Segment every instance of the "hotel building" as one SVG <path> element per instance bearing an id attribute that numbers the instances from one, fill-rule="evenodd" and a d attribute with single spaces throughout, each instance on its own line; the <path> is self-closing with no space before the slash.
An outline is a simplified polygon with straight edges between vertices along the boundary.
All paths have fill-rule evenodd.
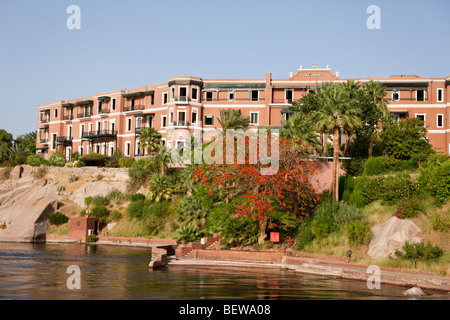
<path id="1" fill-rule="evenodd" d="M 329 67 L 323 68 L 314 65 L 308 69 L 301 67 L 285 79 L 273 79 L 269 71 L 264 78 L 254 79 L 206 79 L 190 76 L 178 76 L 170 78 L 168 82 L 129 90 L 121 90 L 97 94 L 89 97 L 49 103 L 38 107 L 37 152 L 48 159 L 51 154 L 57 151 L 62 152 L 70 160 L 71 154 L 78 151 L 81 156 L 92 152 L 111 155 L 118 149 L 126 156 L 137 156 L 145 154 L 145 150 L 139 148 L 138 144 L 140 131 L 148 127 L 154 127 L 161 135 L 163 144 L 170 148 L 183 145 L 189 136 L 200 130 L 203 134 L 214 133 L 219 126 L 218 119 L 221 109 L 239 109 L 242 115 L 250 117 L 250 129 L 261 127 L 280 127 L 290 114 L 289 106 L 291 101 L 299 99 L 322 82 L 345 82 L 351 79 L 341 79 L 338 72 L 333 73 Z M 407 117 L 423 119 L 428 129 L 428 137 L 435 150 L 450 155 L 450 97 L 449 93 L 450 78 L 423 78 L 411 75 L 403 75 L 384 78 L 367 78 L 353 79 L 363 85 L 370 80 L 381 82 L 386 88 L 389 111 L 399 119 Z"/>

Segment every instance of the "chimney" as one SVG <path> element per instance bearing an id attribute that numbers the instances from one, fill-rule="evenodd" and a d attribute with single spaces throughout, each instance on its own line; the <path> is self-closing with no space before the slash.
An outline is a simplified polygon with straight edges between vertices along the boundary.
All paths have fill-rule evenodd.
<path id="1" fill-rule="evenodd" d="M 290 80 L 293 76 L 293 72 L 290 72 L 289 76 L 290 78 Z"/>

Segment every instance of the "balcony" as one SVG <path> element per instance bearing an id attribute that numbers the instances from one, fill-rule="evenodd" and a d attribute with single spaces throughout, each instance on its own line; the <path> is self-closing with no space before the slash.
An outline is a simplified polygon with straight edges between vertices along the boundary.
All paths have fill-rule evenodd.
<path id="1" fill-rule="evenodd" d="M 142 112 L 145 108 L 145 106 L 143 105 L 135 105 L 133 106 L 124 106 L 123 111 L 124 112 L 128 112 L 132 113 L 133 112 L 138 113 L 142 113 Z"/>
<path id="2" fill-rule="evenodd" d="M 63 145 L 63 146 L 67 145 L 71 145 L 72 143 L 72 137 L 70 136 L 60 136 L 62 137 L 57 137 L 56 140 L 56 144 L 59 145 Z"/>
<path id="3" fill-rule="evenodd" d="M 70 121 L 74 119 L 74 116 L 72 115 L 64 115 L 63 118 L 63 120 L 68 121 Z"/>
<path id="4" fill-rule="evenodd" d="M 88 113 L 82 112 L 84 113 L 78 113 L 77 118 L 80 119 L 87 119 L 91 117 L 92 115 L 92 113 Z"/>
<path id="5" fill-rule="evenodd" d="M 189 126 L 189 122 L 187 121 L 173 121 L 172 124 L 174 127 L 187 127 Z"/>
<path id="6" fill-rule="evenodd" d="M 98 115 L 103 116 L 107 116 L 110 112 L 110 110 L 108 109 L 101 109 L 103 110 L 98 110 Z"/>
<path id="7" fill-rule="evenodd" d="M 82 139 L 89 140 L 96 138 L 106 138 L 110 137 L 115 138 L 117 137 L 117 131 L 115 130 L 98 130 L 94 131 L 83 131 L 82 134 Z"/>
<path id="8" fill-rule="evenodd" d="M 184 104 L 189 102 L 190 100 L 191 99 L 187 96 L 176 96 L 172 99 L 177 103 Z"/>
<path id="9" fill-rule="evenodd" d="M 39 144 L 43 144 L 44 145 L 48 144 L 48 139 L 40 139 L 39 142 Z"/>

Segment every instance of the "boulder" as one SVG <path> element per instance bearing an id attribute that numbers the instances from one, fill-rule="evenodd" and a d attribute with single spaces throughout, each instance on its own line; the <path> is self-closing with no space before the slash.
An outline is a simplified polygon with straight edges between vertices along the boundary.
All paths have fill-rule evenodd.
<path id="1" fill-rule="evenodd" d="M 413 287 L 403 292 L 403 295 L 406 296 L 421 296 L 425 295 L 425 294 L 420 287 Z"/>
<path id="2" fill-rule="evenodd" d="M 411 242 L 418 242 L 422 239 L 416 236 L 421 230 L 413 221 L 409 220 L 398 219 L 397 217 L 392 217 L 385 222 L 372 227 L 373 237 L 369 245 L 368 255 L 374 259 L 382 259 L 390 256 L 394 257 L 396 249 L 400 250 L 406 241 Z"/>
<path id="3" fill-rule="evenodd" d="M 70 200 L 75 203 L 81 207 L 85 207 L 84 199 L 89 196 L 93 197 L 96 196 L 105 196 L 114 190 L 118 190 L 123 193 L 126 192 L 126 183 L 120 182 L 109 182 L 101 180 L 99 181 L 93 181 L 87 182 L 73 192 L 69 199 Z"/>

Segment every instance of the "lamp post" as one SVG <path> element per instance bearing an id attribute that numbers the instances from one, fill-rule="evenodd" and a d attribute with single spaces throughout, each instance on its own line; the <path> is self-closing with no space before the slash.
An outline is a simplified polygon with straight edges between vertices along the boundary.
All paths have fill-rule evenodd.
<path id="1" fill-rule="evenodd" d="M 348 260 L 350 261 L 352 253 L 352 252 L 350 249 L 348 252 Z"/>
<path id="2" fill-rule="evenodd" d="M 286 252 L 287 246 L 284 246 L 284 255 L 286 255 Z"/>
<path id="3" fill-rule="evenodd" d="M 417 262 L 418 258 L 416 257 L 413 258 L 414 261 L 415 269 L 417 269 Z"/>

